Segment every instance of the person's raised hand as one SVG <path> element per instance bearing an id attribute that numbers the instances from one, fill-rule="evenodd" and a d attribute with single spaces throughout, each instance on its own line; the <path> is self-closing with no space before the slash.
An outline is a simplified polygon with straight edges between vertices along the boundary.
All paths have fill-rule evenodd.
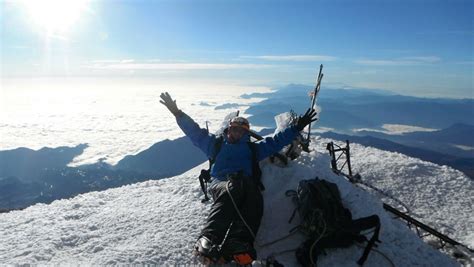
<path id="1" fill-rule="evenodd" d="M 298 131 L 302 131 L 306 126 L 313 122 L 317 120 L 315 117 L 317 113 L 314 109 L 310 108 L 309 108 L 304 115 L 299 117 L 296 126 Z"/>
<path id="2" fill-rule="evenodd" d="M 165 92 L 160 94 L 160 99 L 161 97 L 160 103 L 161 103 L 166 106 L 171 113 L 176 116 L 177 115 L 181 112 L 180 111 L 177 106 L 176 102 L 177 101 L 172 99 L 168 92 Z"/>

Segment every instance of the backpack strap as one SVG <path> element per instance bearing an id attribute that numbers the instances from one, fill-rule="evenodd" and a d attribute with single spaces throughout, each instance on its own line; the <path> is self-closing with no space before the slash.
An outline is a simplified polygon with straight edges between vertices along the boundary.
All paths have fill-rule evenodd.
<path id="1" fill-rule="evenodd" d="M 258 188 L 261 190 L 259 191 L 263 191 L 266 189 L 261 181 L 261 178 L 262 174 L 257 157 L 257 147 L 256 143 L 252 142 L 248 142 L 252 155 L 252 177 L 256 183 Z"/>
<path id="2" fill-rule="evenodd" d="M 380 220 L 378 216 L 376 215 L 366 217 L 357 219 L 352 222 L 352 226 L 356 232 L 358 232 L 372 228 L 375 228 L 373 234 L 364 250 L 363 254 L 359 260 L 356 262 L 360 265 L 364 265 L 363 264 L 366 260 L 372 248 L 375 244 L 375 242 L 382 242 L 377 238 L 379 238 L 380 226 L 381 228 Z"/>
<path id="3" fill-rule="evenodd" d="M 210 158 L 209 159 L 209 166 L 208 170 L 202 169 L 200 174 L 199 176 L 199 180 L 201 188 L 204 194 L 204 199 L 201 200 L 202 203 L 207 202 L 209 199 L 207 192 L 207 184 L 211 178 L 210 173 L 212 167 L 218 154 L 219 153 L 223 143 L 223 137 L 221 134 L 215 141 L 214 145 L 214 149 Z"/>
<path id="4" fill-rule="evenodd" d="M 221 134 L 218 138 L 217 136 L 214 146 L 214 148 L 212 156 L 209 159 L 210 166 L 209 164 L 209 170 L 210 170 L 215 161 L 215 160 L 221 149 L 224 139 L 224 138 Z"/>

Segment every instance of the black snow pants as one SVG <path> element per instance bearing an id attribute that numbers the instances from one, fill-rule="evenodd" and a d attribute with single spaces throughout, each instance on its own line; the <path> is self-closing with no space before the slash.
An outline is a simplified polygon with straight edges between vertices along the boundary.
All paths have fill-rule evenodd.
<path id="1" fill-rule="evenodd" d="M 227 187 L 242 216 L 255 235 L 257 234 L 263 214 L 263 198 L 259 188 L 253 178 L 237 174 L 230 176 L 229 181 L 222 181 L 212 184 L 209 190 L 214 201 L 204 229 L 202 230 L 201 234 L 209 238 L 215 242 L 222 243 L 230 226 L 229 232 L 227 239 L 237 240 L 248 243 L 252 245 L 255 239 L 243 223 L 238 214 L 227 191 Z"/>

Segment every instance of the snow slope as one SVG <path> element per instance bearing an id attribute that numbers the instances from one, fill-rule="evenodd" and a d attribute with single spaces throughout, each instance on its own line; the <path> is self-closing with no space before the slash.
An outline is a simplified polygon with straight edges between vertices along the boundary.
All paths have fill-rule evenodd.
<path id="1" fill-rule="evenodd" d="M 144 182 L 100 192 L 87 193 L 71 199 L 55 201 L 49 205 L 39 204 L 20 211 L 16 211 L 0 215 L 0 264 L 191 264 L 196 263 L 191 256 L 192 246 L 205 220 L 210 204 L 201 204 L 202 195 L 197 178 L 200 169 L 208 165 L 203 164 L 179 176 L 167 179 Z M 345 204 L 356 218 L 377 213 L 382 220 L 381 243 L 378 249 L 390 258 L 396 266 L 458 266 L 457 262 L 427 245 L 402 223 L 393 219 L 383 210 L 381 202 L 374 196 L 354 186 L 331 172 L 329 168 L 329 157 L 326 152 L 321 153 L 327 140 L 318 139 L 312 142 L 317 151 L 304 155 L 284 169 L 262 162 L 263 180 L 267 189 L 264 193 L 265 201 L 265 214 L 256 241 L 261 244 L 285 235 L 296 225 L 297 219 L 291 224 L 286 223 L 294 208 L 290 200 L 283 195 L 286 190 L 295 188 L 299 180 L 320 177 L 338 184 Z M 447 221 L 439 216 L 438 205 L 442 206 L 442 197 L 434 197 L 435 203 L 424 204 L 421 198 L 430 195 L 430 190 L 426 193 L 413 192 L 414 196 L 404 197 L 416 199 L 412 204 L 417 206 L 416 212 L 435 222 L 440 220 L 449 225 L 454 225 L 465 242 L 473 243 L 472 205 L 460 206 L 472 202 L 472 184 L 464 181 L 469 179 L 456 171 L 403 156 L 370 148 L 354 146 L 354 165 L 361 169 L 371 168 L 362 174 L 385 185 L 392 179 L 415 179 L 416 183 L 423 183 L 423 177 L 431 176 L 438 190 L 444 193 L 447 206 L 462 200 L 461 205 L 451 207 L 453 214 L 458 217 Z M 362 248 L 355 246 L 349 248 L 333 250 L 319 260 L 320 266 L 356 266 L 356 261 L 362 254 Z M 303 240 L 303 236 L 295 235 L 288 239 L 265 248 L 257 248 L 260 257 L 297 247 Z M 389 266 L 388 261 L 379 254 L 372 252 L 364 266 Z M 287 266 L 297 265 L 293 252 L 276 255 L 276 259 Z M 392 183 L 398 186 L 395 190 L 407 190 L 405 183 Z M 459 182 L 465 187 L 456 187 L 456 191 L 446 191 Z M 417 177 L 408 176 L 412 168 Z M 366 159 L 369 165 L 364 165 Z"/>
<path id="2" fill-rule="evenodd" d="M 351 163 L 353 167 L 353 171 L 361 174 L 362 179 L 392 195 L 400 200 L 410 208 L 411 215 L 456 240 L 473 248 L 474 244 L 474 181 L 458 170 L 445 166 L 440 166 L 433 163 L 410 157 L 403 154 L 390 152 L 351 143 Z M 323 139 L 319 142 L 328 143 L 329 139 Z"/>

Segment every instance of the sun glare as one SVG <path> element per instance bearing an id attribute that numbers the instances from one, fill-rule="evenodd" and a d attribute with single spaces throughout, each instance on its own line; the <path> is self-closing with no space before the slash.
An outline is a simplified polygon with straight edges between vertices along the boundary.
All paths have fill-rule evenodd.
<path id="1" fill-rule="evenodd" d="M 89 0 L 23 0 L 22 3 L 26 10 L 29 18 L 35 26 L 39 26 L 43 30 L 50 34 L 67 32 L 74 23 L 80 18 L 87 6 Z"/>

